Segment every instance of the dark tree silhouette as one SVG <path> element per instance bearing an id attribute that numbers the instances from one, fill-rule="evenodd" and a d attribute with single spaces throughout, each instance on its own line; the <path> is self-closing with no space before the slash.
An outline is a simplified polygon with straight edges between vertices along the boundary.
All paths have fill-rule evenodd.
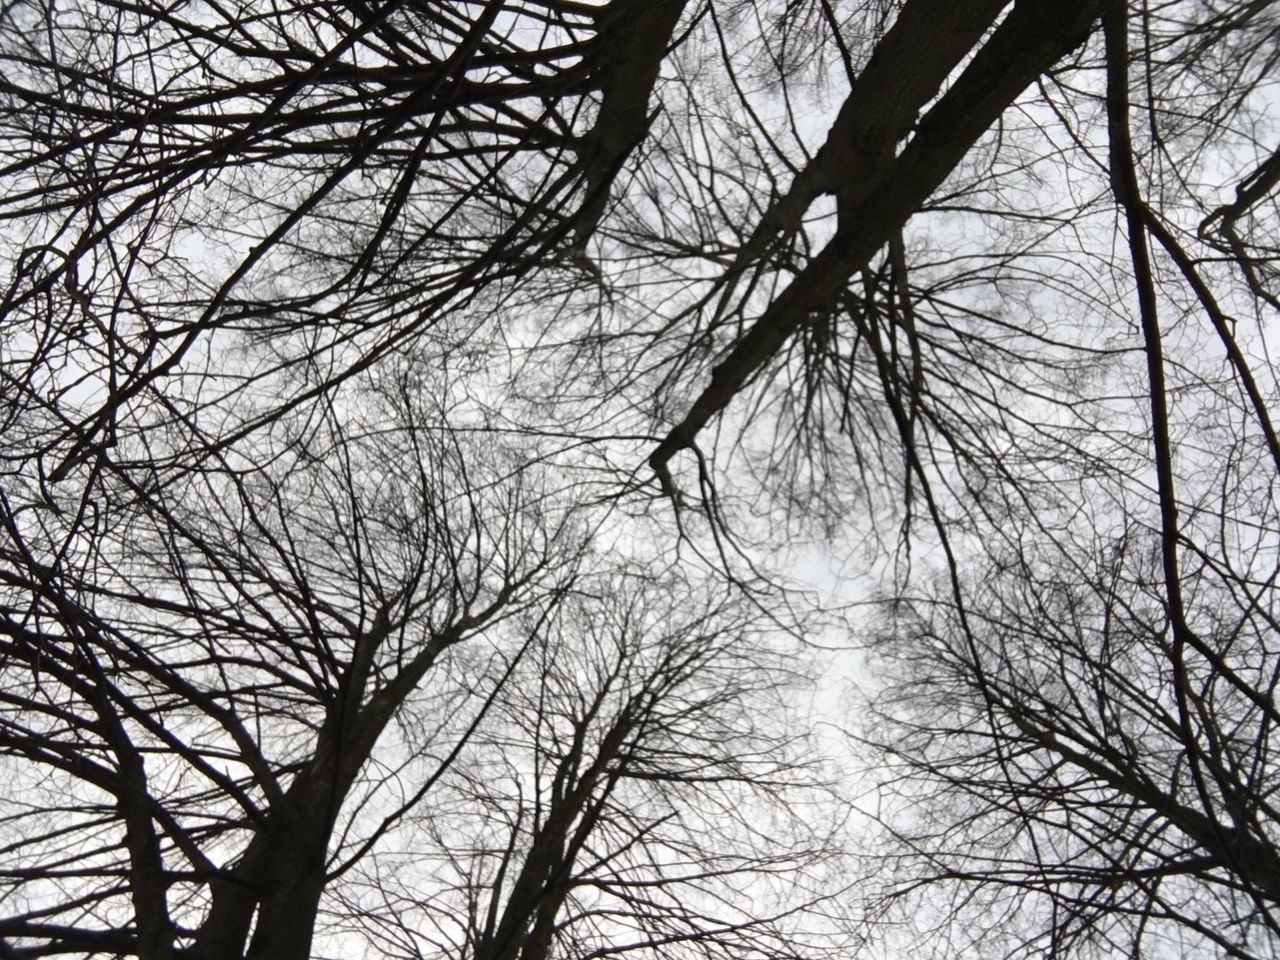
<path id="1" fill-rule="evenodd" d="M 795 716 L 787 695 L 803 687 L 795 651 L 779 650 L 768 620 L 719 589 L 719 597 L 662 576 L 585 579 L 520 651 L 518 664 L 500 655 L 489 660 L 490 683 L 507 687 L 442 783 L 433 812 L 407 825 L 394 848 L 403 872 L 368 875 L 370 895 L 397 903 L 400 922 L 378 949 L 395 954 L 393 943 L 432 944 L 455 956 L 540 958 L 696 951 L 703 956 L 794 956 L 798 921 L 822 899 L 821 867 L 835 858 L 832 794 L 822 783 L 802 737 L 786 722 Z"/>
<path id="2" fill-rule="evenodd" d="M 0 7 L 0 523 L 0 754 L 6 759 L 0 956 L 303 957 L 332 949 L 519 960 L 638 951 L 781 958 L 846 944 L 858 895 L 840 899 L 838 805 L 786 730 L 771 674 L 812 602 L 784 583 L 802 541 L 881 583 L 885 609 L 868 623 L 881 692 L 857 735 L 910 775 L 879 787 L 896 878 L 872 906 L 909 902 L 933 946 L 1139 953 L 1154 943 L 1254 957 L 1275 954 L 1271 739 L 1275 662 L 1277 382 L 1268 352 L 1277 298 L 1275 89 L 1280 13 L 1270 0 L 876 0 L 391 0 L 385 3 L 49 0 Z M 798 816 L 800 797 L 825 797 L 826 815 Z"/>
<path id="3" fill-rule="evenodd" d="M 884 788 L 908 801 L 911 813 L 887 818 L 897 869 L 883 903 L 927 902 L 941 952 L 1027 956 L 1185 954 L 1271 958 L 1277 951 L 1276 765 L 1271 759 L 1276 683 L 1277 476 L 1280 450 L 1270 413 L 1277 395 L 1274 373 L 1256 359 L 1267 347 L 1224 303 L 1230 301 L 1265 318 L 1270 228 L 1259 221 L 1270 158 L 1242 177 L 1231 204 L 1193 203 L 1204 186 L 1188 174 L 1210 148 L 1208 128 L 1239 121 L 1275 53 L 1259 44 L 1275 33 L 1274 11 L 1255 6 L 1216 11 L 1162 35 L 1150 10 L 1136 28 L 1124 3 L 1108 3 L 1104 17 L 1101 149 L 1076 141 L 1107 181 L 1122 256 L 1111 266 L 1132 324 L 1109 360 L 1094 370 L 1102 389 L 1079 394 L 1095 419 L 1073 455 L 1036 464 L 1044 483 L 1008 482 L 981 490 L 963 533 L 934 514 L 943 575 L 890 600 L 874 642 L 888 681 L 872 713 L 886 726 L 861 730 L 899 778 Z M 1255 211 L 1251 247 L 1233 246 L 1227 226 L 1239 203 Z M 1211 63 L 1225 75 L 1168 91 L 1174 68 L 1200 73 Z M 1229 69 L 1215 43 L 1233 43 Z M 1109 389 L 1111 410 L 1089 402 Z"/>

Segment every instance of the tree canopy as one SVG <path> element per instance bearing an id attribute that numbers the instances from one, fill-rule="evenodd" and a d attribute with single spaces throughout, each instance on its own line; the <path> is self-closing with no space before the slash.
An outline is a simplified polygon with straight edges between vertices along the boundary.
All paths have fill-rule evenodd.
<path id="1" fill-rule="evenodd" d="M 370 956 L 518 960 L 638 955 L 773 960 L 822 956 L 1280 956 L 1280 766 L 1269 762 L 1280 670 L 1280 387 L 1272 357 L 1280 298 L 1280 6 L 1268 0 L 348 0 L 32 0 L 0 7 L 0 770 L 0 958 L 126 956 L 149 960 Z M 855 676 L 842 697 L 824 670 Z"/>

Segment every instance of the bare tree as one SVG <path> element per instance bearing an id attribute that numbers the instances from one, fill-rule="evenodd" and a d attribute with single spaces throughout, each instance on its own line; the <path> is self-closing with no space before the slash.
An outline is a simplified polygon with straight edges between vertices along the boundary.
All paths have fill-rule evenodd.
<path id="1" fill-rule="evenodd" d="M 1173 63 L 1190 68 L 1234 30 L 1239 108 L 1257 84 L 1258 37 L 1262 8 L 1208 17 L 1175 39 L 1129 21 L 1125 4 L 1110 3 L 1104 17 L 1106 151 L 1098 156 L 1128 249 L 1116 272 L 1133 303 L 1132 360 L 1117 356 L 1100 376 L 1120 404 L 1080 444 L 1082 455 L 1044 468 L 1043 488 L 1007 483 L 968 514 L 982 547 L 937 525 L 945 556 L 935 582 L 890 600 L 875 642 L 889 679 L 874 710 L 884 730 L 862 729 L 900 779 L 884 788 L 911 802 L 910 811 L 886 818 L 896 868 L 883 904 L 927 903 L 938 953 L 1067 956 L 1215 955 L 1271 958 L 1277 951 L 1276 763 L 1271 760 L 1276 681 L 1276 483 L 1280 460 L 1273 423 L 1275 377 L 1250 355 L 1261 345 L 1222 304 L 1224 300 L 1264 311 L 1265 227 L 1222 268 L 1204 248 L 1226 249 L 1220 225 L 1234 207 L 1182 206 L 1197 189 L 1185 176 L 1189 155 L 1172 153 L 1170 143 L 1205 151 L 1192 137 L 1198 122 L 1219 122 L 1224 113 L 1170 117 L 1171 101 L 1158 86 Z M 1262 203 L 1268 159 L 1236 188 L 1237 204 Z M 1216 112 L 1230 92 L 1207 81 Z M 1148 122 L 1133 124 L 1135 86 Z M 1149 138 L 1151 153 L 1138 154 L 1136 129 Z M 1135 33 L 1145 45 L 1141 59 L 1130 48 Z"/>
<path id="2" fill-rule="evenodd" d="M 6 918 L 0 926 L 12 956 L 111 952 L 148 957 L 307 956 L 326 873 L 332 831 L 343 806 L 380 787 L 368 765 L 388 725 L 451 648 L 501 625 L 530 604 L 548 608 L 573 577 L 583 538 L 574 521 L 546 512 L 537 480 L 495 450 L 482 458 L 440 423 L 422 423 L 420 402 L 382 403 L 370 394 L 366 429 L 322 411 L 305 435 L 258 447 L 268 466 L 220 460 L 141 497 L 104 477 L 76 511 L 5 501 L 5 756 L 23 790 L 10 795 Z"/>
<path id="3" fill-rule="evenodd" d="M 739 919 L 672 900 L 671 856 L 687 816 L 715 799 L 643 724 L 680 728 L 683 708 L 710 731 L 750 697 L 680 686 L 717 673 L 715 656 L 691 672 L 653 652 L 660 615 L 635 626 L 578 582 L 607 545 L 645 576 L 659 555 L 682 586 L 711 558 L 757 614 L 794 620 L 757 577 L 800 534 L 887 568 L 891 660 L 941 646 L 939 663 L 904 678 L 901 722 L 925 732 L 888 746 L 929 781 L 949 785 L 949 745 L 986 742 L 958 782 L 1005 799 L 968 808 L 942 789 L 933 832 L 896 828 L 930 864 L 944 861 L 1069 768 L 1091 785 L 1053 787 L 1054 838 L 1089 838 L 1080 857 L 1033 844 L 1019 889 L 1067 911 L 1009 927 L 1032 943 L 1140 945 L 1155 922 L 1251 956 L 1267 952 L 1269 880 L 1248 868 L 1267 847 L 1275 535 L 1276 383 L 1261 325 L 1276 309 L 1275 9 L 1271 2 L 672 0 L 175 4 L 59 1 L 0 10 L 0 264 L 4 670 L 3 748 L 16 777 L 3 947 L 13 956 L 101 953 L 210 958 L 308 955 L 317 928 L 354 931 L 407 954 L 593 951 L 632 922 L 653 950 L 711 929 L 697 949 L 782 954 L 796 947 L 779 910 Z M 389 836 L 455 840 L 420 802 L 434 789 L 471 792 L 482 837 L 455 881 L 406 880 L 378 907 Z M 1066 659 L 1118 704 L 1089 715 L 1029 666 Z M 1134 713 L 1169 740 L 1148 757 L 1084 730 Z M 612 648 L 608 669 L 512 681 L 551 647 L 591 659 Z M 492 916 L 422 940 L 418 893 Z M 598 873 L 597 849 L 647 859 L 651 901 Z M 674 818 L 656 833 L 612 804 L 633 792 Z M 773 855 L 803 874 L 817 863 L 784 848 L 732 861 L 757 880 Z M 1231 892 L 1207 914 L 1158 898 L 1193 887 Z M 1000 885 L 999 857 L 986 874 L 937 872 L 955 890 Z M 1157 811 L 1174 839 L 1151 844 L 1126 811 Z M 1093 641 L 1116 636 L 1147 673 L 1112 666 Z M 791 772 L 785 743 L 763 738 L 764 768 Z M 466 780 L 467 772 L 506 755 L 502 782 Z M 478 685 L 454 664 L 489 643 Z M 1059 884 L 1050 873 L 1083 857 L 1094 874 Z M 647 755 L 670 759 L 669 779 L 643 777 Z M 666 683 L 678 709 L 644 699 Z M 1025 747 L 1039 764 L 1006 772 Z M 939 701 L 961 714 L 924 721 Z M 1124 875 L 1130 846 L 1149 858 Z M 514 736 L 516 714 L 541 736 Z M 1209 856 L 1204 878 L 1180 869 Z"/>
<path id="4" fill-rule="evenodd" d="M 597 574 L 579 483 L 561 487 L 482 433 L 478 439 L 409 392 L 403 380 L 366 389 L 360 413 L 329 411 L 303 436 L 283 436 L 264 466 L 218 462 L 140 500 L 120 495 L 109 518 L 91 500 L 76 519 L 48 508 L 7 510 L 3 756 L 21 790 L 7 794 L 4 955 L 18 957 L 109 953 L 153 957 L 301 957 L 367 942 L 393 956 L 399 939 L 414 945 L 407 955 L 546 957 L 552 947 L 616 952 L 625 930 L 636 949 L 790 953 L 786 915 L 823 898 L 817 882 L 771 916 L 755 914 L 737 885 L 794 884 L 835 849 L 787 804 L 815 801 L 816 771 L 806 768 L 801 734 L 784 734 L 786 657 L 772 649 L 779 620 L 734 590 L 695 588 L 682 568 L 656 579 L 618 553 L 613 576 Z M 452 944 L 439 943 L 430 926 L 455 932 Z"/>
<path id="5" fill-rule="evenodd" d="M 585 577 L 514 658 L 499 654 L 464 668 L 477 691 L 506 687 L 441 784 L 430 814 L 413 817 L 390 846 L 397 869 L 366 874 L 360 885 L 369 901 L 394 904 L 398 923 L 379 922 L 368 930 L 381 953 L 479 958 L 622 955 L 789 956 L 836 948 L 838 927 L 821 922 L 834 892 L 821 873 L 841 852 L 833 840 L 839 806 L 821 781 L 788 694 L 803 686 L 796 651 L 780 650 L 770 621 L 722 587 L 700 590 L 665 576 L 638 575 Z"/>
<path id="6" fill-rule="evenodd" d="M 963 604 L 956 603 L 945 581 L 933 592 L 898 601 L 877 646 L 890 682 L 862 736 L 885 757 L 886 789 L 906 801 L 887 819 L 892 880 L 885 904 L 898 900 L 931 914 L 938 952 L 1014 955 L 1144 955 L 1169 951 L 1247 957 L 1275 956 L 1278 859 L 1272 729 L 1275 721 L 1275 610 L 1264 598 L 1274 575 L 1274 547 L 1216 558 L 1188 543 L 1189 576 L 1183 580 L 1188 636 L 1174 633 L 1161 568 L 1161 541 L 1149 525 L 1130 515 L 1122 528 L 1064 529 L 1053 540 L 1023 524 L 984 560 L 964 568 Z"/>

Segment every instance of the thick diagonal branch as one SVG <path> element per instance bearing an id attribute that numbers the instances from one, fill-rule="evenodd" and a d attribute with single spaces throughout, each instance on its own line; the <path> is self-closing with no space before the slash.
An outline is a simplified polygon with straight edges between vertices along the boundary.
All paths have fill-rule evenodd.
<path id="1" fill-rule="evenodd" d="M 653 452 L 648 462 L 660 477 L 667 475 L 669 459 L 678 451 L 691 445 L 708 421 L 722 410 L 752 377 L 814 313 L 831 312 L 845 283 L 885 245 L 964 157 L 977 140 L 1028 85 L 1087 39 L 1101 8 L 1097 2 L 1066 4 L 1048 0 L 1020 0 L 950 89 L 920 122 L 916 134 L 904 150 L 859 192 L 859 201 L 842 219 L 834 238 L 774 301 L 712 372 L 711 383 L 701 392 L 682 421 L 673 428 Z"/>

